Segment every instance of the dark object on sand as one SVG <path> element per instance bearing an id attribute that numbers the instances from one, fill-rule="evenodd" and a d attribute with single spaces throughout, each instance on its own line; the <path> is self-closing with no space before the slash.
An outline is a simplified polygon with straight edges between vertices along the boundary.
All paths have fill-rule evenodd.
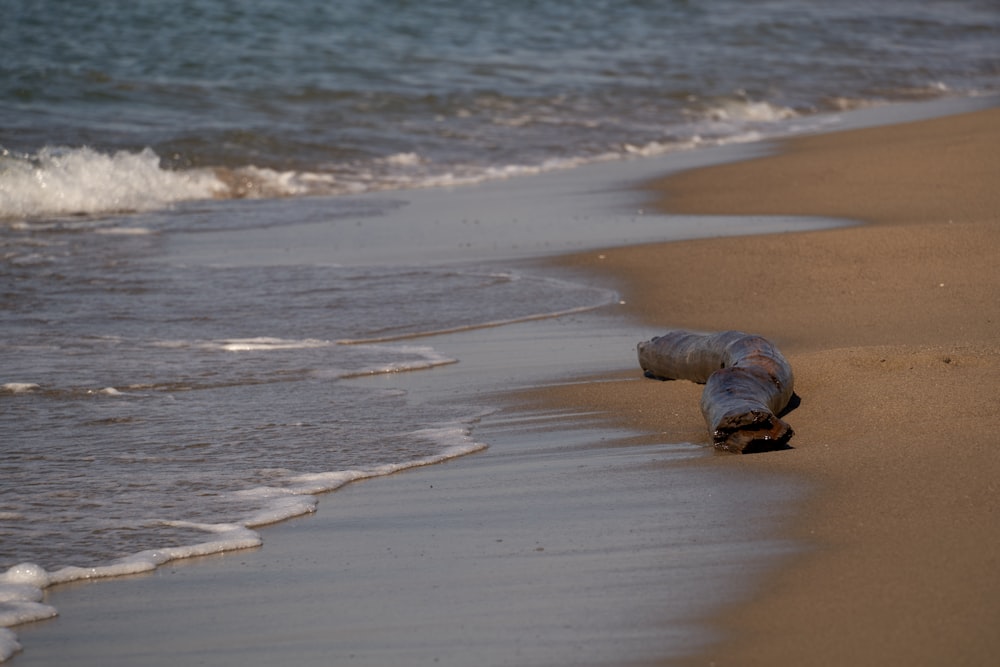
<path id="1" fill-rule="evenodd" d="M 748 453 L 784 449 L 793 434 L 791 427 L 777 416 L 787 406 L 793 395 L 793 377 L 790 365 L 773 344 L 763 337 L 734 331 L 705 334 L 676 330 L 637 345 L 639 362 L 647 377 L 658 379 L 681 379 L 705 384 L 701 402 L 701 409 L 717 448 L 737 453 Z"/>

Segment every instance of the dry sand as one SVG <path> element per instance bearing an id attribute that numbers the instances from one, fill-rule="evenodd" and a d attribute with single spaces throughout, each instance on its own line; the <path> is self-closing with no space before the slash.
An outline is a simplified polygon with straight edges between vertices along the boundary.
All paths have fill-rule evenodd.
<path id="1" fill-rule="evenodd" d="M 716 621 L 730 638 L 689 664 L 748 665 L 992 665 L 1000 654 L 1000 233 L 1000 109 L 926 121 L 800 138 L 784 143 L 779 155 L 682 173 L 651 186 L 659 207 L 674 213 L 833 216 L 868 223 L 819 232 L 701 240 L 618 249 L 563 258 L 563 264 L 609 274 L 619 284 L 632 316 L 661 327 L 706 330 L 739 329 L 769 336 L 793 364 L 801 405 L 786 417 L 796 431 L 791 452 L 711 458 L 707 464 L 735 469 L 791 472 L 814 480 L 818 490 L 789 532 L 814 548 L 775 573 L 753 600 L 722 612 Z M 606 410 L 622 423 L 681 438 L 703 427 L 696 407 L 700 388 L 684 382 L 659 383 L 626 372 L 601 382 L 555 387 L 545 393 L 548 402 Z"/>
<path id="2" fill-rule="evenodd" d="M 623 322 L 617 310 L 576 322 L 573 318 L 446 336 L 435 343 L 464 361 L 429 374 L 370 379 L 393 390 L 461 392 L 485 380 L 520 376 L 528 362 L 548 381 L 550 366 L 565 370 L 565 342 L 616 354 L 604 367 L 621 371 L 518 394 L 528 411 L 511 410 L 483 433 L 490 450 L 443 465 L 345 487 L 323 502 L 317 516 L 269 527 L 262 548 L 169 565 L 143 577 L 49 589 L 60 617 L 16 628 L 26 648 L 16 665 L 239 665 L 590 664 L 848 665 L 991 664 L 1000 651 L 997 504 L 998 370 L 1000 195 L 992 182 L 1000 172 L 1000 112 L 991 111 L 933 121 L 796 140 L 780 156 L 681 174 L 652 190 L 666 209 L 680 211 L 838 215 L 877 223 L 819 232 L 704 240 L 608 250 L 554 260 L 617 282 L 633 321 Z M 704 329 L 738 328 L 770 336 L 794 366 L 801 405 L 787 416 L 797 432 L 791 451 L 747 456 L 700 456 L 690 442 L 709 444 L 697 406 L 700 387 L 690 383 L 645 381 L 631 361 L 632 333 L 676 326 Z M 703 653 L 667 663 L 666 656 L 703 647 L 702 621 L 711 621 L 726 639 Z M 805 507 L 794 506 L 806 488 L 816 490 Z M 782 536 L 810 547 L 802 556 Z M 761 584 L 761 562 L 772 569 Z"/>

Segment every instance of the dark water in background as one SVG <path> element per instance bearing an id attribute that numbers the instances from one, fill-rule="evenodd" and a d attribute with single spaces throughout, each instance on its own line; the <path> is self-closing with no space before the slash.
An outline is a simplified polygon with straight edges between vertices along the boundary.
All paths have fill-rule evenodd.
<path id="1" fill-rule="evenodd" d="M 68 2 L 57 0 L 7 0 L 0 25 L 0 150 L 0 218 L 154 208 L 186 198 L 336 193 L 469 182 L 722 141 L 738 141 L 777 131 L 791 118 L 886 102 L 996 92 L 1000 73 L 1000 9 L 993 0 L 846 2 L 637 1 L 627 2 L 484 1 L 321 0 L 229 2 L 214 0 Z"/>
<path id="2" fill-rule="evenodd" d="M 176 249 L 182 237 L 189 255 L 202 238 L 238 248 L 249 235 L 303 220 L 356 229 L 400 207 L 397 194 L 365 199 L 343 195 L 399 189 L 465 185 L 760 138 L 827 126 L 839 111 L 895 102 L 992 94 L 1000 87 L 1000 8 L 991 0 L 955 2 L 491 2 L 139 0 L 90 2 L 7 0 L 0 25 L 0 570 L 28 561 L 52 572 L 64 566 L 128 568 L 191 552 L 208 538 L 244 545 L 249 527 L 310 510 L 318 490 L 480 449 L 470 430 L 485 408 L 460 401 L 428 402 L 389 386 L 352 382 L 353 378 L 452 364 L 429 340 L 405 336 L 596 307 L 616 298 L 605 290 L 532 275 L 506 264 L 433 263 L 411 245 L 405 220 L 377 243 L 395 248 L 394 261 L 279 261 L 280 248 L 266 248 L 261 261 L 189 262 Z M 2 623 L 31 618 L 31 606 Z M 63 569 L 64 580 L 86 574 Z"/>

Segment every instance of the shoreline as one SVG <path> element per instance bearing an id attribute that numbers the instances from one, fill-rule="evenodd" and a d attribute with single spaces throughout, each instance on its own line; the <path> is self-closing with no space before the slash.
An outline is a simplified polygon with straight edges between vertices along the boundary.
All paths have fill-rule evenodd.
<path id="1" fill-rule="evenodd" d="M 815 616 L 814 608 L 781 607 L 781 595 L 798 590 L 789 577 L 815 575 L 808 566 L 848 549 L 809 523 L 836 496 L 838 480 L 823 465 L 832 441 L 846 434 L 824 414 L 833 405 L 858 407 L 853 386 L 841 382 L 857 373 L 878 400 L 886 384 L 915 402 L 909 382 L 934 374 L 947 382 L 994 387 L 997 362 L 990 326 L 970 328 L 970 345 L 941 354 L 940 346 L 907 327 L 913 341 L 891 345 L 879 340 L 892 322 L 861 330 L 872 341 L 827 349 L 823 337 L 830 331 L 820 311 L 843 295 L 814 304 L 817 286 L 806 282 L 793 291 L 765 270 L 755 274 L 773 293 L 754 295 L 744 279 L 722 308 L 703 307 L 723 301 L 715 289 L 793 243 L 802 277 L 824 269 L 859 290 L 864 266 L 850 260 L 856 241 L 832 249 L 825 244 L 839 234 L 875 228 L 864 225 L 820 231 L 680 241 L 526 260 L 527 264 L 613 282 L 626 302 L 578 317 L 442 336 L 434 344 L 459 350 L 463 363 L 425 374 L 365 379 L 388 389 L 447 396 L 477 387 L 483 404 L 509 406 L 476 428 L 489 436 L 490 450 L 448 463 L 354 484 L 322 498 L 317 514 L 266 528 L 263 547 L 168 564 L 147 576 L 67 585 L 52 591 L 61 617 L 15 628 L 26 649 L 12 664 L 59 665 L 70 651 L 79 664 L 102 665 L 114 660 L 163 665 L 189 658 L 207 664 L 271 664 L 276 660 L 323 665 L 338 657 L 349 664 L 579 664 L 584 657 L 598 664 L 783 664 L 792 652 L 774 637 Z M 803 402 L 788 418 L 798 432 L 791 452 L 743 457 L 706 455 L 708 439 L 697 406 L 700 386 L 644 380 L 634 362 L 634 343 L 676 318 L 688 326 L 743 328 L 772 337 L 793 364 Z M 566 338 L 575 350 L 591 350 L 586 363 L 609 371 L 575 378 Z M 652 288 L 665 275 L 704 279 L 696 289 L 672 279 L 669 300 Z M 812 665 L 821 647 L 799 627 L 793 639 Z M 841 450 L 838 440 L 835 453 L 862 471 L 875 453 Z M 974 247 L 984 262 L 992 258 L 988 233 Z M 534 381 L 512 382 L 527 363 Z M 892 265 L 866 279 L 892 280 Z M 898 233 L 886 227 L 885 247 L 894 247 Z M 878 424 L 881 414 L 863 412 L 864 424 Z M 856 500 L 862 512 L 870 512 L 870 494 Z M 906 417 L 905 405 L 894 405 L 895 417 Z M 803 311 L 819 319 L 798 324 Z M 533 389 L 504 392 L 504 387 L 526 385 Z M 936 240 L 948 248 L 948 230 Z M 831 369 L 828 377 L 804 369 Z M 988 586 L 990 572 L 977 571 Z M 716 179 L 713 166 L 701 175 Z"/>
<path id="2" fill-rule="evenodd" d="M 713 621 L 727 638 L 708 651 L 672 664 L 764 665 L 785 664 L 987 664 L 1000 650 L 994 629 L 1000 620 L 1000 583 L 995 573 L 1000 541 L 996 529 L 998 464 L 993 434 L 1000 421 L 995 398 L 1000 368 L 1000 273 L 994 259 L 1000 255 L 1000 198 L 994 180 L 1000 169 L 1000 109 L 908 123 L 783 140 L 776 155 L 674 174 L 647 187 L 658 208 L 675 214 L 812 215 L 858 221 L 863 224 L 821 231 L 653 244 L 560 258 L 558 265 L 608 276 L 622 288 L 629 316 L 645 324 L 703 330 L 740 329 L 772 338 L 793 364 L 801 405 L 786 416 L 796 431 L 791 451 L 741 457 L 715 456 L 708 465 L 748 472 L 781 472 L 809 481 L 816 489 L 785 534 L 810 550 L 767 575 L 755 597 L 722 610 Z M 702 427 L 697 410 L 698 389 L 686 383 L 610 379 L 603 384 L 563 386 L 548 395 L 557 405 L 614 406 L 612 421 L 658 433 Z"/>

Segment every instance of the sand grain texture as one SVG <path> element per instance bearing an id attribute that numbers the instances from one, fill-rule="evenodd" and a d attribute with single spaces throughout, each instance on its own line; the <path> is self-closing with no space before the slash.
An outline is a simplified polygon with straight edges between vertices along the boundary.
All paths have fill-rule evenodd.
<path id="1" fill-rule="evenodd" d="M 60 617 L 16 628 L 26 651 L 11 664 L 29 666 L 135 664 L 150 665 L 472 665 L 992 665 L 1000 651 L 1000 533 L 998 529 L 1000 324 L 1000 188 L 1000 111 L 989 111 L 919 123 L 800 139 L 783 146 L 779 156 L 680 174 L 650 190 L 667 209 L 713 213 L 841 215 L 869 223 L 820 232 L 699 240 L 588 252 L 550 260 L 592 274 L 586 279 L 616 286 L 626 302 L 603 312 L 439 337 L 436 345 L 464 361 L 434 372 L 368 378 L 376 386 L 450 400 L 474 382 L 504 393 L 524 385 L 525 366 L 545 383 L 515 394 L 511 408 L 476 428 L 490 449 L 449 463 L 347 486 L 323 501 L 317 515 L 268 527 L 262 548 L 171 564 L 145 576 L 49 589 Z M 767 454 L 702 456 L 680 443 L 712 444 L 699 408 L 701 385 L 643 379 L 627 331 L 649 332 L 652 328 L 736 329 L 767 336 L 791 363 L 801 404 L 786 417 L 796 432 L 792 450 Z M 575 356 L 598 348 L 609 357 L 588 378 L 569 378 Z M 701 633 L 706 624 L 722 631 L 722 642 L 683 658 L 717 636 Z"/>
<path id="2" fill-rule="evenodd" d="M 682 173 L 650 187 L 660 207 L 672 213 L 826 216 L 867 223 L 821 232 L 702 240 L 619 249 L 564 258 L 564 264 L 608 273 L 618 281 L 632 315 L 650 324 L 707 331 L 734 328 L 767 336 L 781 348 L 794 368 L 801 405 L 786 417 L 796 432 L 791 452 L 713 459 L 709 465 L 785 471 L 815 480 L 818 489 L 791 532 L 811 547 L 807 554 L 779 568 L 751 601 L 723 612 L 717 620 L 730 638 L 708 654 L 692 658 L 690 664 L 744 665 L 990 665 L 1000 653 L 1000 402 L 1000 110 L 990 110 L 926 121 L 794 139 L 775 156 Z M 609 409 L 622 422 L 675 437 L 693 429 L 696 408 L 687 404 L 698 390 L 685 384 L 645 381 L 626 375 L 605 382 L 552 389 L 551 401 Z"/>

